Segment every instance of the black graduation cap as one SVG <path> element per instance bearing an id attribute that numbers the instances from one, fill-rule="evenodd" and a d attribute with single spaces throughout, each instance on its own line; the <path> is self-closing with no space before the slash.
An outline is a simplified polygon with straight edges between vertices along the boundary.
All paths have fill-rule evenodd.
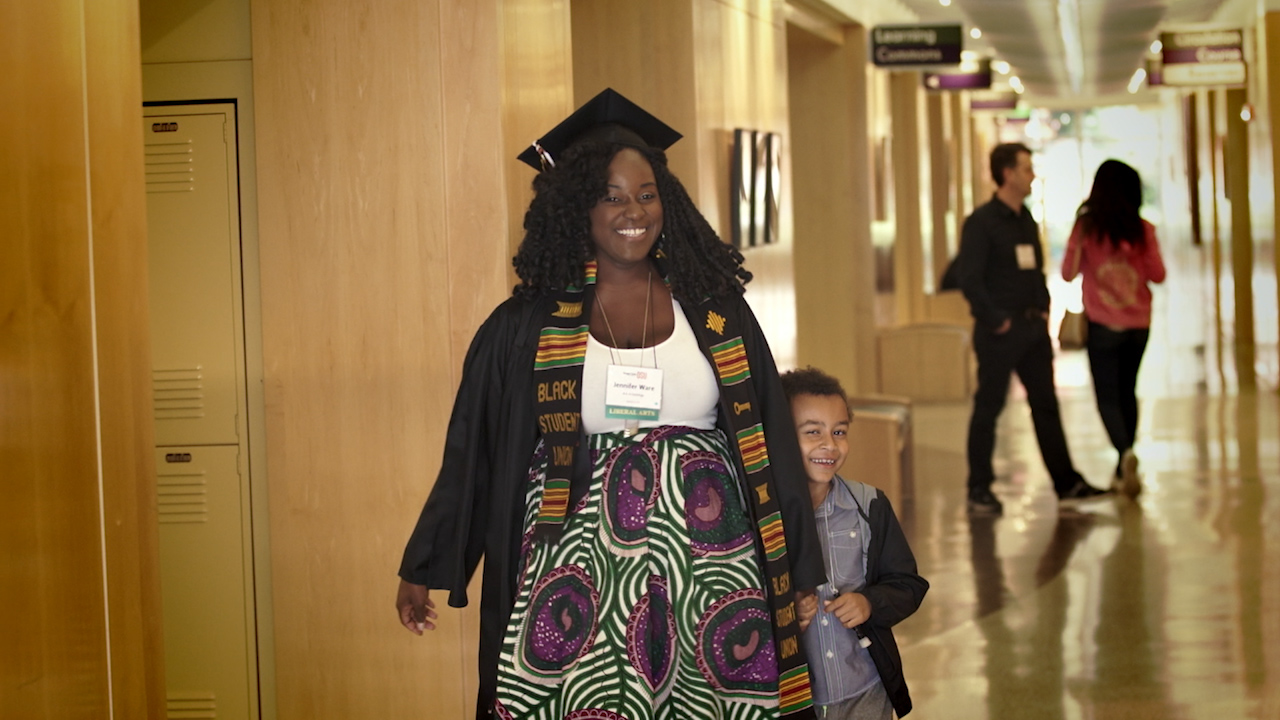
<path id="1" fill-rule="evenodd" d="M 611 88 L 607 88 L 575 111 L 520 154 L 517 158 L 537 170 L 543 170 L 545 165 L 554 165 L 554 159 L 573 144 L 589 140 L 621 143 L 638 147 L 651 147 L 665 150 L 683 136 L 642 108 Z"/>

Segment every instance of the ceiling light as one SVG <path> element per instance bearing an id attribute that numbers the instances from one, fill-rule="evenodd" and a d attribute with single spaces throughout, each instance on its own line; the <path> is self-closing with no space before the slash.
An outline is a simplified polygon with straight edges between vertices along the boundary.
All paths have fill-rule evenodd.
<path id="1" fill-rule="evenodd" d="M 1080 11 L 1078 0 L 1057 0 L 1057 18 L 1065 54 L 1067 75 L 1072 91 L 1079 95 L 1083 84 L 1084 66 Z"/>
<path id="2" fill-rule="evenodd" d="M 951 4 L 951 0 L 939 0 L 941 6 L 945 7 L 949 7 Z"/>
<path id="3" fill-rule="evenodd" d="M 1071 122 L 1071 115 L 1068 113 L 1062 113 L 1059 117 L 1060 123 L 1063 125 L 1069 125 Z"/>
<path id="4" fill-rule="evenodd" d="M 1253 119 L 1253 109 L 1250 103 L 1245 103 L 1242 107 L 1240 113 L 1240 117 L 1243 122 L 1248 123 Z"/>
<path id="5" fill-rule="evenodd" d="M 1161 40 L 1157 39 L 1151 43 L 1150 48 L 1150 52 L 1154 54 L 1160 53 L 1163 47 Z"/>
<path id="6" fill-rule="evenodd" d="M 996 60 L 992 62 L 992 68 L 1001 74 L 1006 75 L 1010 72 L 1010 65 L 1006 61 L 1000 60 Z"/>
<path id="7" fill-rule="evenodd" d="M 970 36 L 974 39 L 978 39 L 982 37 L 982 32 L 979 28 L 975 27 L 970 30 Z"/>
<path id="8" fill-rule="evenodd" d="M 1138 92 L 1146 78 L 1146 70 L 1143 68 L 1138 68 L 1134 73 L 1128 85 L 1128 92 L 1134 94 Z"/>
<path id="9" fill-rule="evenodd" d="M 1025 89 L 1019 77 L 1017 76 L 1010 76 L 1008 80 L 1009 85 L 1016 93 L 1021 94 L 1023 93 Z"/>
<path id="10" fill-rule="evenodd" d="M 965 50 L 961 52 L 961 59 L 962 63 L 969 62 L 977 62 L 980 56 L 977 52 L 970 50 Z"/>

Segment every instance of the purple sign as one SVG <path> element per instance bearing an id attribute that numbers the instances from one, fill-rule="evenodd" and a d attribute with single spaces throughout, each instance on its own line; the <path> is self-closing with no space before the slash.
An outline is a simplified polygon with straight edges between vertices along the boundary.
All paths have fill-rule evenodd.
<path id="1" fill-rule="evenodd" d="M 929 73 L 922 73 L 922 81 L 925 89 L 933 90 L 990 89 L 992 82 L 990 59 L 985 59 L 973 66 L 962 66 L 960 70 L 955 72 Z"/>

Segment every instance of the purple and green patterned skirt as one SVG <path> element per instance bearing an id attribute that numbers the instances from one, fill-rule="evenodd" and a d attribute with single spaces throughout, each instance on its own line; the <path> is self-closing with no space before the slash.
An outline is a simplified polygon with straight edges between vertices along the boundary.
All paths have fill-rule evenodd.
<path id="1" fill-rule="evenodd" d="M 527 496 L 523 556 L 517 597 L 506 632 L 498 667 L 497 717 L 544 720 L 719 718 L 742 720 L 779 717 L 776 650 L 752 524 L 722 432 L 663 426 L 625 440 L 620 432 L 589 436 L 594 478 L 589 492 L 568 515 L 561 539 L 553 545 L 530 542 L 547 460 L 541 448 L 535 455 Z"/>

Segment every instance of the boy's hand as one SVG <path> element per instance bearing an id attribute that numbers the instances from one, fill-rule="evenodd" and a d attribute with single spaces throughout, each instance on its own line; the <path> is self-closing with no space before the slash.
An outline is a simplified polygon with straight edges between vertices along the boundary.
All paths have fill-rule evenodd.
<path id="1" fill-rule="evenodd" d="M 797 591 L 795 595 L 795 603 L 797 608 L 799 628 L 801 633 L 805 631 L 811 622 L 816 616 L 818 608 L 817 597 L 815 593 L 811 591 Z"/>
<path id="2" fill-rule="evenodd" d="M 867 598 L 859 592 L 847 592 L 824 604 L 824 610 L 835 615 L 845 628 L 852 629 L 868 620 L 871 613 L 871 607 Z"/>

